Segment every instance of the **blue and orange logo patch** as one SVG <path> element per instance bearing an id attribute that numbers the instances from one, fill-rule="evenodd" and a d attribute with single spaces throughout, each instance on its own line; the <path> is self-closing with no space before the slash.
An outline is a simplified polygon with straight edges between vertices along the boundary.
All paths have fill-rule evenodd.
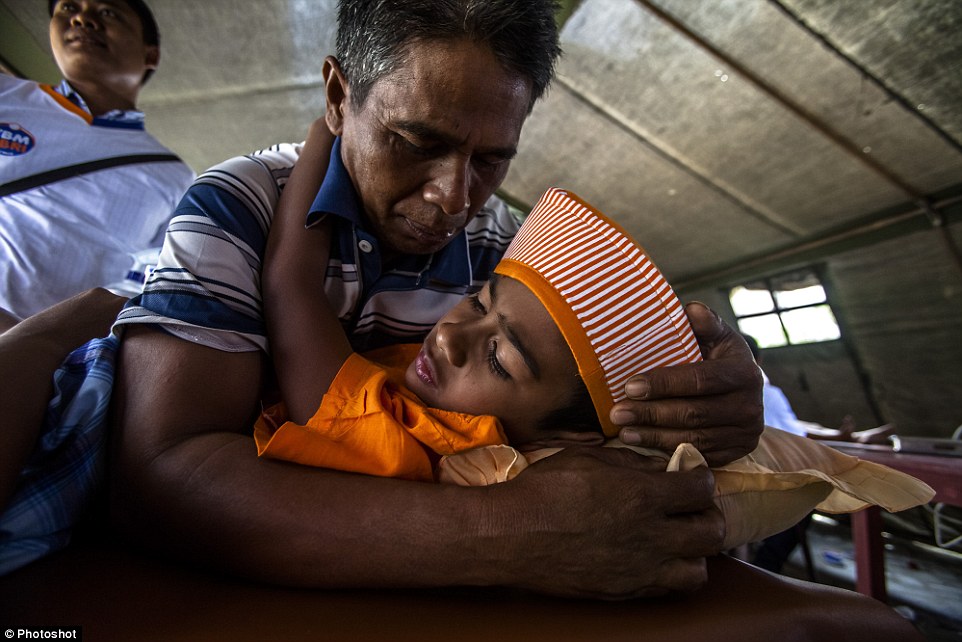
<path id="1" fill-rule="evenodd" d="M 0 122 L 0 156 L 19 156 L 27 153 L 33 149 L 36 141 L 33 135 L 28 131 L 16 123 Z"/>

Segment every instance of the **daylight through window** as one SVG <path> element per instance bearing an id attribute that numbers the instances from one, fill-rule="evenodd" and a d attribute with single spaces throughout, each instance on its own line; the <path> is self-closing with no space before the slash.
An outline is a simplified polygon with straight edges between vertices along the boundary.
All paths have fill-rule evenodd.
<path id="1" fill-rule="evenodd" d="M 814 270 L 805 269 L 743 284 L 732 288 L 729 293 L 730 300 L 740 331 L 755 338 L 761 348 L 835 340 L 840 338 L 839 326 L 827 299 L 826 292 Z"/>

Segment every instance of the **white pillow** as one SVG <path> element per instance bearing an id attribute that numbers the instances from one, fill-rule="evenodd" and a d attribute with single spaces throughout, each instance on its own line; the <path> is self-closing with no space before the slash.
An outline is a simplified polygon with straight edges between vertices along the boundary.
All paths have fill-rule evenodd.
<path id="1" fill-rule="evenodd" d="M 766 427 L 754 452 L 727 465 L 713 468 L 716 486 L 715 501 L 726 519 L 727 532 L 724 545 L 725 549 L 760 540 L 791 527 L 814 509 L 830 513 L 849 513 L 874 505 L 896 512 L 929 502 L 934 496 L 934 491 L 920 480 L 882 465 L 844 454 L 814 440 Z M 441 458 L 438 470 L 439 481 L 467 486 L 492 484 L 510 480 L 532 463 L 561 450 L 556 448 L 522 453 L 509 446 L 499 444 Z M 691 444 L 681 444 L 670 457 L 659 451 L 630 447 L 643 454 L 667 460 L 667 471 L 683 471 L 706 465 L 704 458 Z M 605 445 L 612 447 L 628 447 L 615 439 Z"/>

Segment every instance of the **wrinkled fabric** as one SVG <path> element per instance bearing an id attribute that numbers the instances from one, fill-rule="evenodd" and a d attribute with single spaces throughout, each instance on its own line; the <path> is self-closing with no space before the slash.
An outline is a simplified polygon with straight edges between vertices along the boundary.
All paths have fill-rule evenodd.
<path id="1" fill-rule="evenodd" d="M 920 480 L 885 466 L 853 457 L 809 439 L 766 427 L 755 451 L 736 461 L 712 469 L 715 479 L 715 502 L 725 517 L 727 530 L 723 548 L 727 549 L 763 539 L 794 525 L 814 509 L 830 513 L 851 513 L 874 504 L 894 513 L 926 503 L 934 498 L 934 490 Z M 532 463 L 561 450 L 549 449 L 522 453 L 508 446 L 493 446 L 443 457 L 438 466 L 438 481 L 468 486 L 486 485 L 511 480 Z M 645 455 L 667 460 L 667 471 L 685 471 L 707 465 L 703 456 L 690 444 L 682 444 L 669 456 L 663 452 L 627 446 L 615 439 L 605 444 L 610 447 L 626 447 Z"/>
<path id="2" fill-rule="evenodd" d="M 283 404 L 274 405 L 262 413 L 255 426 L 255 439 L 261 456 L 314 466 L 375 475 L 426 481 L 434 481 L 434 468 L 439 456 L 506 442 L 499 422 L 495 417 L 463 414 L 428 407 L 402 385 L 404 368 L 416 355 L 420 345 L 405 345 L 379 351 L 379 362 L 388 359 L 398 365 L 385 367 L 354 353 L 342 366 L 314 416 L 304 426 L 289 421 Z"/>
<path id="3" fill-rule="evenodd" d="M 72 530 L 104 478 L 107 420 L 114 376 L 115 358 L 119 342 L 115 335 L 102 339 L 92 340 L 69 355 L 54 375 L 54 394 L 49 402 L 38 444 L 20 474 L 14 496 L 0 517 L 0 576 L 66 546 L 70 540 Z"/>

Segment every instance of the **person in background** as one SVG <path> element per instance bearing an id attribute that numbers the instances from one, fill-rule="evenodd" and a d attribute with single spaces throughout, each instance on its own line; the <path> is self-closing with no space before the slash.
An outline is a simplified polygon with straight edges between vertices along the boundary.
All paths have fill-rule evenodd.
<path id="1" fill-rule="evenodd" d="M 806 431 L 802 428 L 790 403 L 783 391 L 778 387 L 773 385 L 767 375 L 761 367 L 761 355 L 757 340 L 753 337 L 743 333 L 742 336 L 748 345 L 755 360 L 761 370 L 763 381 L 763 393 L 764 419 L 765 425 L 785 431 L 800 436 L 806 436 Z"/>
<path id="2" fill-rule="evenodd" d="M 765 425 L 797 435 L 809 438 L 868 443 L 884 440 L 885 436 L 891 432 L 891 426 L 887 425 L 863 431 L 853 432 L 854 423 L 850 416 L 846 416 L 840 429 L 832 429 L 813 422 L 802 421 L 798 419 L 787 397 L 779 387 L 773 385 L 762 369 L 764 416 Z M 803 541 L 813 516 L 809 513 L 793 527 L 764 539 L 755 546 L 751 560 L 752 564 L 773 572 L 780 573 L 785 563 L 799 543 Z M 756 362 L 761 370 L 762 358 L 757 340 L 753 337 L 743 333 L 742 335 L 749 347 Z"/>
<path id="3" fill-rule="evenodd" d="M 136 254 L 161 245 L 166 227 L 175 206 L 194 178 L 193 170 L 145 131 L 143 113 L 137 110 L 137 101 L 144 84 L 158 66 L 160 55 L 159 28 L 148 6 L 141 0 L 50 0 L 50 45 L 64 80 L 55 87 L 0 74 L 0 309 L 6 312 L 4 327 L 88 289 L 123 282 Z"/>
<path id="4" fill-rule="evenodd" d="M 837 429 L 824 426 L 816 422 L 799 420 L 785 393 L 777 386 L 773 385 L 762 367 L 762 356 L 757 340 L 750 335 L 741 333 L 748 345 L 756 362 L 761 369 L 763 380 L 763 397 L 765 425 L 798 435 L 818 439 L 864 443 L 886 443 L 888 435 L 892 433 L 894 427 L 890 424 L 862 430 L 855 430 L 856 425 L 852 415 L 846 415 Z"/>

